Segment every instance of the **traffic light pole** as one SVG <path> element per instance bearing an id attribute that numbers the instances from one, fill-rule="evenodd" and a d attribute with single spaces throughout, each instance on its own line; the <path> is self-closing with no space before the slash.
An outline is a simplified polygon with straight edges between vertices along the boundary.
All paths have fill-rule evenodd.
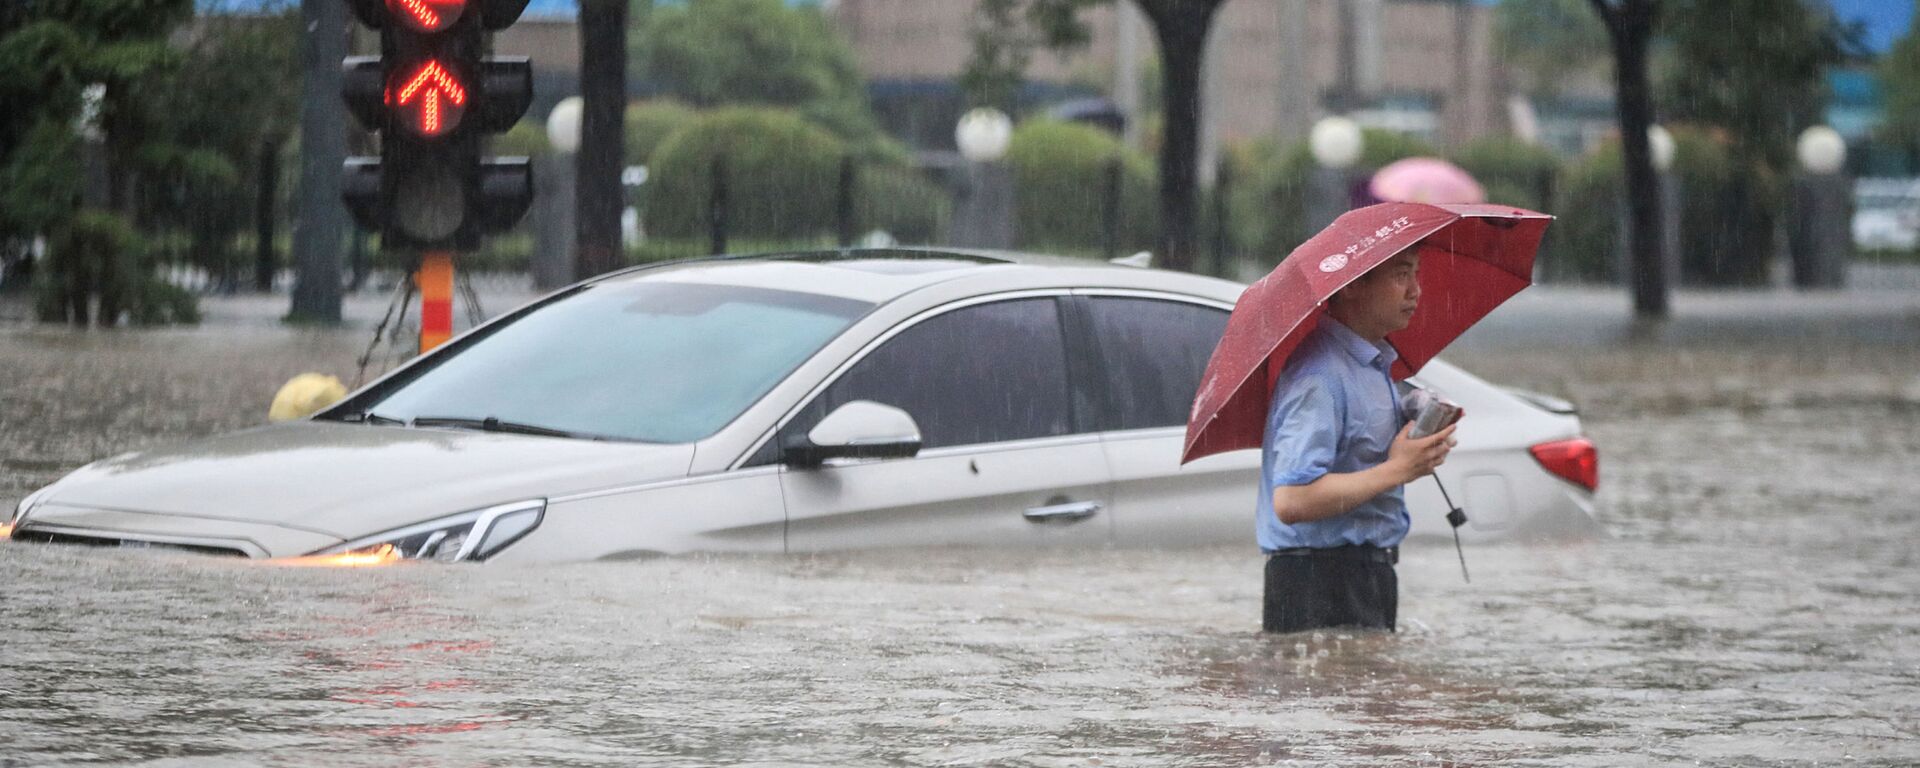
<path id="1" fill-rule="evenodd" d="M 430 250 L 422 253 L 419 265 L 414 278 L 419 291 L 421 302 L 419 352 L 425 354 L 452 337 L 452 307 L 454 291 L 454 275 L 453 252 L 445 250 Z"/>

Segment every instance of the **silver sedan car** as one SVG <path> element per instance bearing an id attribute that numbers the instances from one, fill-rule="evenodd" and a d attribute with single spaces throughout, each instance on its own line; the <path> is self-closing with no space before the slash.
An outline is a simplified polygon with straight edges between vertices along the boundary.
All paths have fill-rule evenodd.
<path id="1" fill-rule="evenodd" d="M 697 551 L 792 552 L 908 546 L 1173 546 L 1236 541 L 1252 546 L 1259 453 L 1249 449 L 1179 464 L 1185 417 L 1200 375 L 1244 285 L 1206 277 L 1097 262 L 993 253 L 888 249 L 696 260 L 628 269 L 566 288 L 499 317 L 408 363 L 311 418 L 104 459 L 26 497 L 13 516 L 14 540 L 176 548 L 211 553 L 347 564 L 405 561 L 568 561 L 633 558 Z M 1468 540 L 1590 525 L 1596 456 L 1571 408 L 1550 398 L 1505 391 L 1436 359 L 1417 381 L 1467 407 L 1456 449 L 1439 473 L 1469 515 Z M 1407 488 L 1415 534 L 1446 532 L 1446 506 L 1432 481 Z"/>

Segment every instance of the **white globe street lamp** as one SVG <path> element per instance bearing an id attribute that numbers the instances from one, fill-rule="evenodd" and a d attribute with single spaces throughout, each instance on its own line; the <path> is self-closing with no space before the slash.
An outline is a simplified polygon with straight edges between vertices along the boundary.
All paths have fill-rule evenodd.
<path id="1" fill-rule="evenodd" d="M 1677 149 L 1675 140 L 1670 132 L 1661 125 L 1653 125 L 1648 128 L 1648 140 L 1652 164 L 1658 172 L 1665 173 L 1671 169 L 1675 160 Z"/>
<path id="2" fill-rule="evenodd" d="M 1843 137 L 1833 128 L 1818 124 L 1803 131 L 1798 139 L 1796 149 L 1797 158 L 1804 169 L 1815 174 L 1832 174 L 1841 170 L 1846 160 L 1846 146 Z"/>
<path id="3" fill-rule="evenodd" d="M 1012 125 L 1010 118 L 1002 111 L 989 107 L 975 108 L 963 115 L 956 126 L 955 137 L 961 155 L 969 161 L 979 163 L 993 162 L 1004 156 L 1010 144 Z"/>
<path id="4" fill-rule="evenodd" d="M 581 97 L 573 96 L 561 100 L 550 113 L 546 123 L 547 137 L 551 146 L 557 151 L 563 154 L 571 154 L 577 151 L 581 143 L 581 128 L 583 115 L 584 101 Z"/>
<path id="5" fill-rule="evenodd" d="M 1316 162 L 1324 168 L 1341 169 L 1351 167 L 1359 160 L 1364 146 L 1364 137 L 1360 126 L 1348 117 L 1330 116 L 1319 121 L 1312 127 L 1309 138 L 1309 149 Z"/>

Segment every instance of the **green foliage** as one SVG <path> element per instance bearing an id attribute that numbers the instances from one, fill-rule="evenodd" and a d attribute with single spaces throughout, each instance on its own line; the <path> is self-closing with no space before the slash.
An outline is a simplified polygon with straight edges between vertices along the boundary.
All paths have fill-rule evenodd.
<path id="1" fill-rule="evenodd" d="M 1920 15 L 1916 15 L 1913 25 L 1879 62 L 1878 69 L 1879 78 L 1884 87 L 1885 99 L 1884 107 L 1886 122 L 1881 130 L 1883 136 L 1906 147 L 1920 146 Z"/>
<path id="2" fill-rule="evenodd" d="M 1238 249 L 1266 263 L 1277 263 L 1314 233 L 1307 231 L 1306 211 L 1310 180 L 1316 166 L 1305 140 L 1284 147 L 1261 148 L 1249 159 L 1253 164 L 1243 176 L 1249 181 L 1233 192 L 1229 203 Z M 1404 158 L 1436 155 L 1434 148 L 1419 138 L 1382 129 L 1366 128 L 1363 132 L 1363 149 L 1353 175 L 1362 177 L 1383 166 Z"/>
<path id="3" fill-rule="evenodd" d="M 279 157 L 297 110 L 297 78 L 298 26 L 291 14 L 208 17 L 188 34 L 172 34 L 193 13 L 191 0 L 71 0 L 26 4 L 10 29 L 0 24 L 0 102 L 9 106 L 0 112 L 0 239 L 17 239 L 61 229 L 78 205 L 82 170 L 80 142 L 72 136 L 84 84 L 100 83 L 105 89 L 94 124 L 105 134 L 104 172 L 112 205 L 155 235 L 156 242 L 185 243 L 189 261 L 228 276 L 241 260 L 235 237 L 250 224 L 261 162 Z M 114 298 L 131 306 L 161 307 L 180 303 L 163 288 L 143 288 L 147 299 Z"/>
<path id="4" fill-rule="evenodd" d="M 1723 3 L 1712 0 L 1670 0 L 1674 6 L 1662 14 L 1666 37 L 1673 43 L 1673 64 L 1664 71 L 1661 104 L 1670 107 L 1674 120 L 1719 127 L 1728 133 L 1732 152 L 1744 160 L 1756 161 L 1775 171 L 1787 171 L 1792 161 L 1794 140 L 1802 129 L 1820 122 L 1827 98 L 1825 74 L 1828 67 L 1840 63 L 1849 44 L 1848 31 L 1827 11 L 1819 11 L 1803 0 L 1744 0 L 1737 13 L 1729 13 Z"/>
<path id="5" fill-rule="evenodd" d="M 1012 114 L 1015 107 L 1015 95 L 1025 78 L 1025 73 L 1037 48 L 1045 47 L 1058 51 L 1068 51 L 1084 47 L 1091 40 L 1091 32 L 1079 18 L 1079 10 L 1107 0 L 979 0 L 974 8 L 969 29 L 971 52 L 959 80 L 970 105 L 995 107 Z"/>
<path id="6" fill-rule="evenodd" d="M 1314 161 L 1305 141 L 1282 147 L 1275 147 L 1250 159 L 1253 164 L 1244 177 L 1248 180 L 1232 193 L 1231 216 L 1240 250 L 1262 263 L 1276 264 L 1308 237 L 1305 211 Z"/>
<path id="7" fill-rule="evenodd" d="M 1051 120 L 1035 120 L 1022 123 L 1014 132 L 1007 158 L 1016 175 L 1017 238 L 1022 247 L 1045 248 L 1100 247 L 1103 242 L 1103 205 L 1109 164 L 1117 157 L 1121 162 L 1121 202 L 1119 243 L 1127 250 L 1151 247 L 1156 230 L 1154 175 L 1150 159 L 1128 149 L 1108 133 L 1087 125 Z"/>
<path id="8" fill-rule="evenodd" d="M 1364 128 L 1363 133 L 1363 147 L 1358 164 L 1363 169 L 1375 170 L 1398 160 L 1422 156 L 1438 156 L 1438 151 L 1434 146 L 1416 136 L 1378 128 Z"/>
<path id="9" fill-rule="evenodd" d="M 952 203 L 946 191 L 916 170 L 896 165 L 866 165 L 859 170 L 855 207 L 856 226 L 859 234 L 877 230 L 885 231 L 900 243 L 930 243 L 944 230 L 950 217 Z"/>
<path id="10" fill-rule="evenodd" d="M 686 105 L 670 100 L 657 100 L 630 105 L 627 109 L 624 122 L 625 140 L 624 158 L 629 165 L 648 165 L 657 148 L 674 132 L 696 121 L 699 113 Z"/>
<path id="11" fill-rule="evenodd" d="M 27 236 L 49 230 L 71 215 L 81 196 L 82 169 L 78 141 L 68 124 L 51 120 L 42 120 L 28 128 L 24 137 L 11 151 L 0 150 L 0 238 Z"/>
<path id="12" fill-rule="evenodd" d="M 191 14 L 191 0 L 68 0 L 20 4 L 0 13 L 0 105 L 0 194 L 0 239 L 22 239 L 43 232 L 67 219 L 78 191 L 79 143 L 55 134 L 70 131 L 80 113 L 82 88 L 95 83 L 106 86 L 97 121 L 106 129 L 112 177 L 122 182 L 132 170 L 125 163 L 154 139 L 143 129 L 142 88 L 179 61 L 165 43 L 167 32 Z"/>
<path id="13" fill-rule="evenodd" d="M 1488 201 L 1538 210 L 1544 209 L 1548 203 L 1547 196 L 1552 188 L 1560 166 L 1560 159 L 1549 149 L 1508 138 L 1488 138 L 1469 143 L 1454 154 L 1452 160 L 1482 184 L 1486 191 Z"/>
<path id="14" fill-rule="evenodd" d="M 643 215 L 649 234 L 670 238 L 704 236 L 710 228 L 709 210 L 715 156 L 724 155 L 729 199 L 729 228 L 733 237 L 787 238 L 812 234 L 833 221 L 839 165 L 845 150 L 842 141 L 790 111 L 739 107 L 712 111 L 668 138 L 653 154 Z"/>
<path id="15" fill-rule="evenodd" d="M 815 6 L 790 6 L 780 0 L 690 0 L 684 4 L 652 9 L 630 53 L 640 78 L 653 81 L 669 96 L 702 108 L 738 104 L 794 108 L 842 138 L 857 142 L 873 141 L 878 133 L 867 103 L 864 84 L 852 49 Z"/>
<path id="16" fill-rule="evenodd" d="M 182 43 L 180 65 L 141 89 L 136 97 L 148 141 L 135 156 L 133 167 L 140 175 L 143 194 L 137 201 L 139 217 L 152 230 L 184 232 L 187 240 L 186 260 L 224 277 L 235 278 L 253 259 L 237 246 L 237 237 L 252 230 L 263 162 L 279 162 L 299 110 L 298 92 L 285 84 L 298 81 L 298 19 L 284 12 L 275 15 L 210 17 L 197 26 L 198 35 Z"/>
<path id="17" fill-rule="evenodd" d="M 1560 83 L 1606 59 L 1609 54 L 1609 42 L 1605 27 L 1588 0 L 1504 0 L 1494 7 L 1494 30 L 1498 56 L 1522 75 L 1530 92 L 1536 96 L 1551 96 Z"/>
<path id="18" fill-rule="evenodd" d="M 493 138 L 489 149 L 492 154 L 499 156 L 514 156 L 539 157 L 548 154 L 550 148 L 544 125 L 536 121 L 521 120 L 505 133 Z"/>
<path id="19" fill-rule="evenodd" d="M 1778 177 L 1744 173 L 1727 140 L 1698 127 L 1674 126 L 1676 152 L 1674 165 L 1666 183 L 1677 184 L 1680 203 L 1679 242 L 1681 279 L 1684 284 L 1716 286 L 1760 284 L 1766 279 L 1766 261 L 1755 256 L 1769 252 L 1773 227 L 1770 220 L 1755 217 L 1751 196 L 1780 194 Z M 1625 247 L 1622 230 L 1626 216 L 1622 158 L 1617 140 L 1576 163 L 1566 172 L 1552 211 L 1559 216 L 1542 244 L 1542 272 L 1550 279 L 1596 282 L 1620 281 Z"/>
<path id="20" fill-rule="evenodd" d="M 1774 224 L 1771 212 L 1784 204 L 1785 192 L 1781 177 L 1761 166 L 1741 162 L 1730 141 L 1712 131 L 1683 126 L 1674 128 L 1676 150 L 1673 177 L 1680 186 L 1682 205 L 1680 238 L 1681 276 L 1684 283 L 1717 286 L 1763 285 L 1768 277 L 1766 255 L 1772 252 Z"/>
<path id="21" fill-rule="evenodd" d="M 84 210 L 74 215 L 70 221 L 53 232 L 45 265 L 35 271 L 36 310 L 42 322 L 66 322 L 86 326 L 97 305 L 97 323 L 102 326 L 117 326 L 123 312 L 134 325 L 198 322 L 199 316 L 192 295 L 153 277 L 147 245 L 121 217 L 95 210 Z"/>
<path id="22" fill-rule="evenodd" d="M 1613 282 L 1619 280 L 1619 260 L 1622 247 L 1621 228 L 1625 213 L 1623 205 L 1623 165 L 1618 143 L 1613 141 L 1571 165 L 1564 175 L 1552 211 L 1559 217 L 1549 228 L 1538 258 L 1540 273 L 1548 280 L 1584 282 Z"/>
<path id="23" fill-rule="evenodd" d="M 1727 227 L 1711 252 L 1687 252 L 1686 276 L 1713 285 L 1751 285 L 1764 282 L 1773 247 L 1770 233 L 1788 205 L 1782 178 L 1792 171 L 1795 140 L 1802 129 L 1821 122 L 1827 98 L 1825 72 L 1842 61 L 1852 44 L 1852 32 L 1837 21 L 1831 11 L 1799 0 L 1748 0 L 1733 14 L 1709 0 L 1673 0 L 1675 5 L 1662 16 L 1673 51 L 1672 65 L 1664 72 L 1662 101 L 1677 120 L 1714 128 L 1727 138 L 1724 145 L 1729 161 L 1718 226 Z M 1689 198 L 1700 194 L 1689 186 Z"/>

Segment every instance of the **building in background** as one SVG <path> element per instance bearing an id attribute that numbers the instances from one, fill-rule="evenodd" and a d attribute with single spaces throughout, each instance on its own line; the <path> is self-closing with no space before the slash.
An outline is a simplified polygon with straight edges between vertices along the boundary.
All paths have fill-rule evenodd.
<path id="1" fill-rule="evenodd" d="M 1204 136 L 1210 150 L 1223 142 L 1268 136 L 1302 138 L 1313 123 L 1343 103 L 1364 124 L 1399 130 L 1445 145 L 1506 131 L 1505 71 L 1493 55 L 1490 7 L 1460 0 L 1351 0 L 1351 16 L 1338 0 L 1269 0 L 1225 4 L 1213 30 L 1208 67 Z M 955 80 L 970 54 L 968 29 L 973 3 L 914 0 L 837 0 L 829 10 L 858 53 L 889 128 L 914 138 L 938 136 L 924 126 L 952 125 L 962 107 Z M 1041 53 L 1027 74 L 1032 81 L 1104 91 L 1138 116 L 1158 108 L 1138 95 L 1158 91 L 1152 30 L 1132 7 L 1123 3 L 1093 8 L 1086 13 L 1093 40 L 1086 49 L 1063 55 Z"/>

